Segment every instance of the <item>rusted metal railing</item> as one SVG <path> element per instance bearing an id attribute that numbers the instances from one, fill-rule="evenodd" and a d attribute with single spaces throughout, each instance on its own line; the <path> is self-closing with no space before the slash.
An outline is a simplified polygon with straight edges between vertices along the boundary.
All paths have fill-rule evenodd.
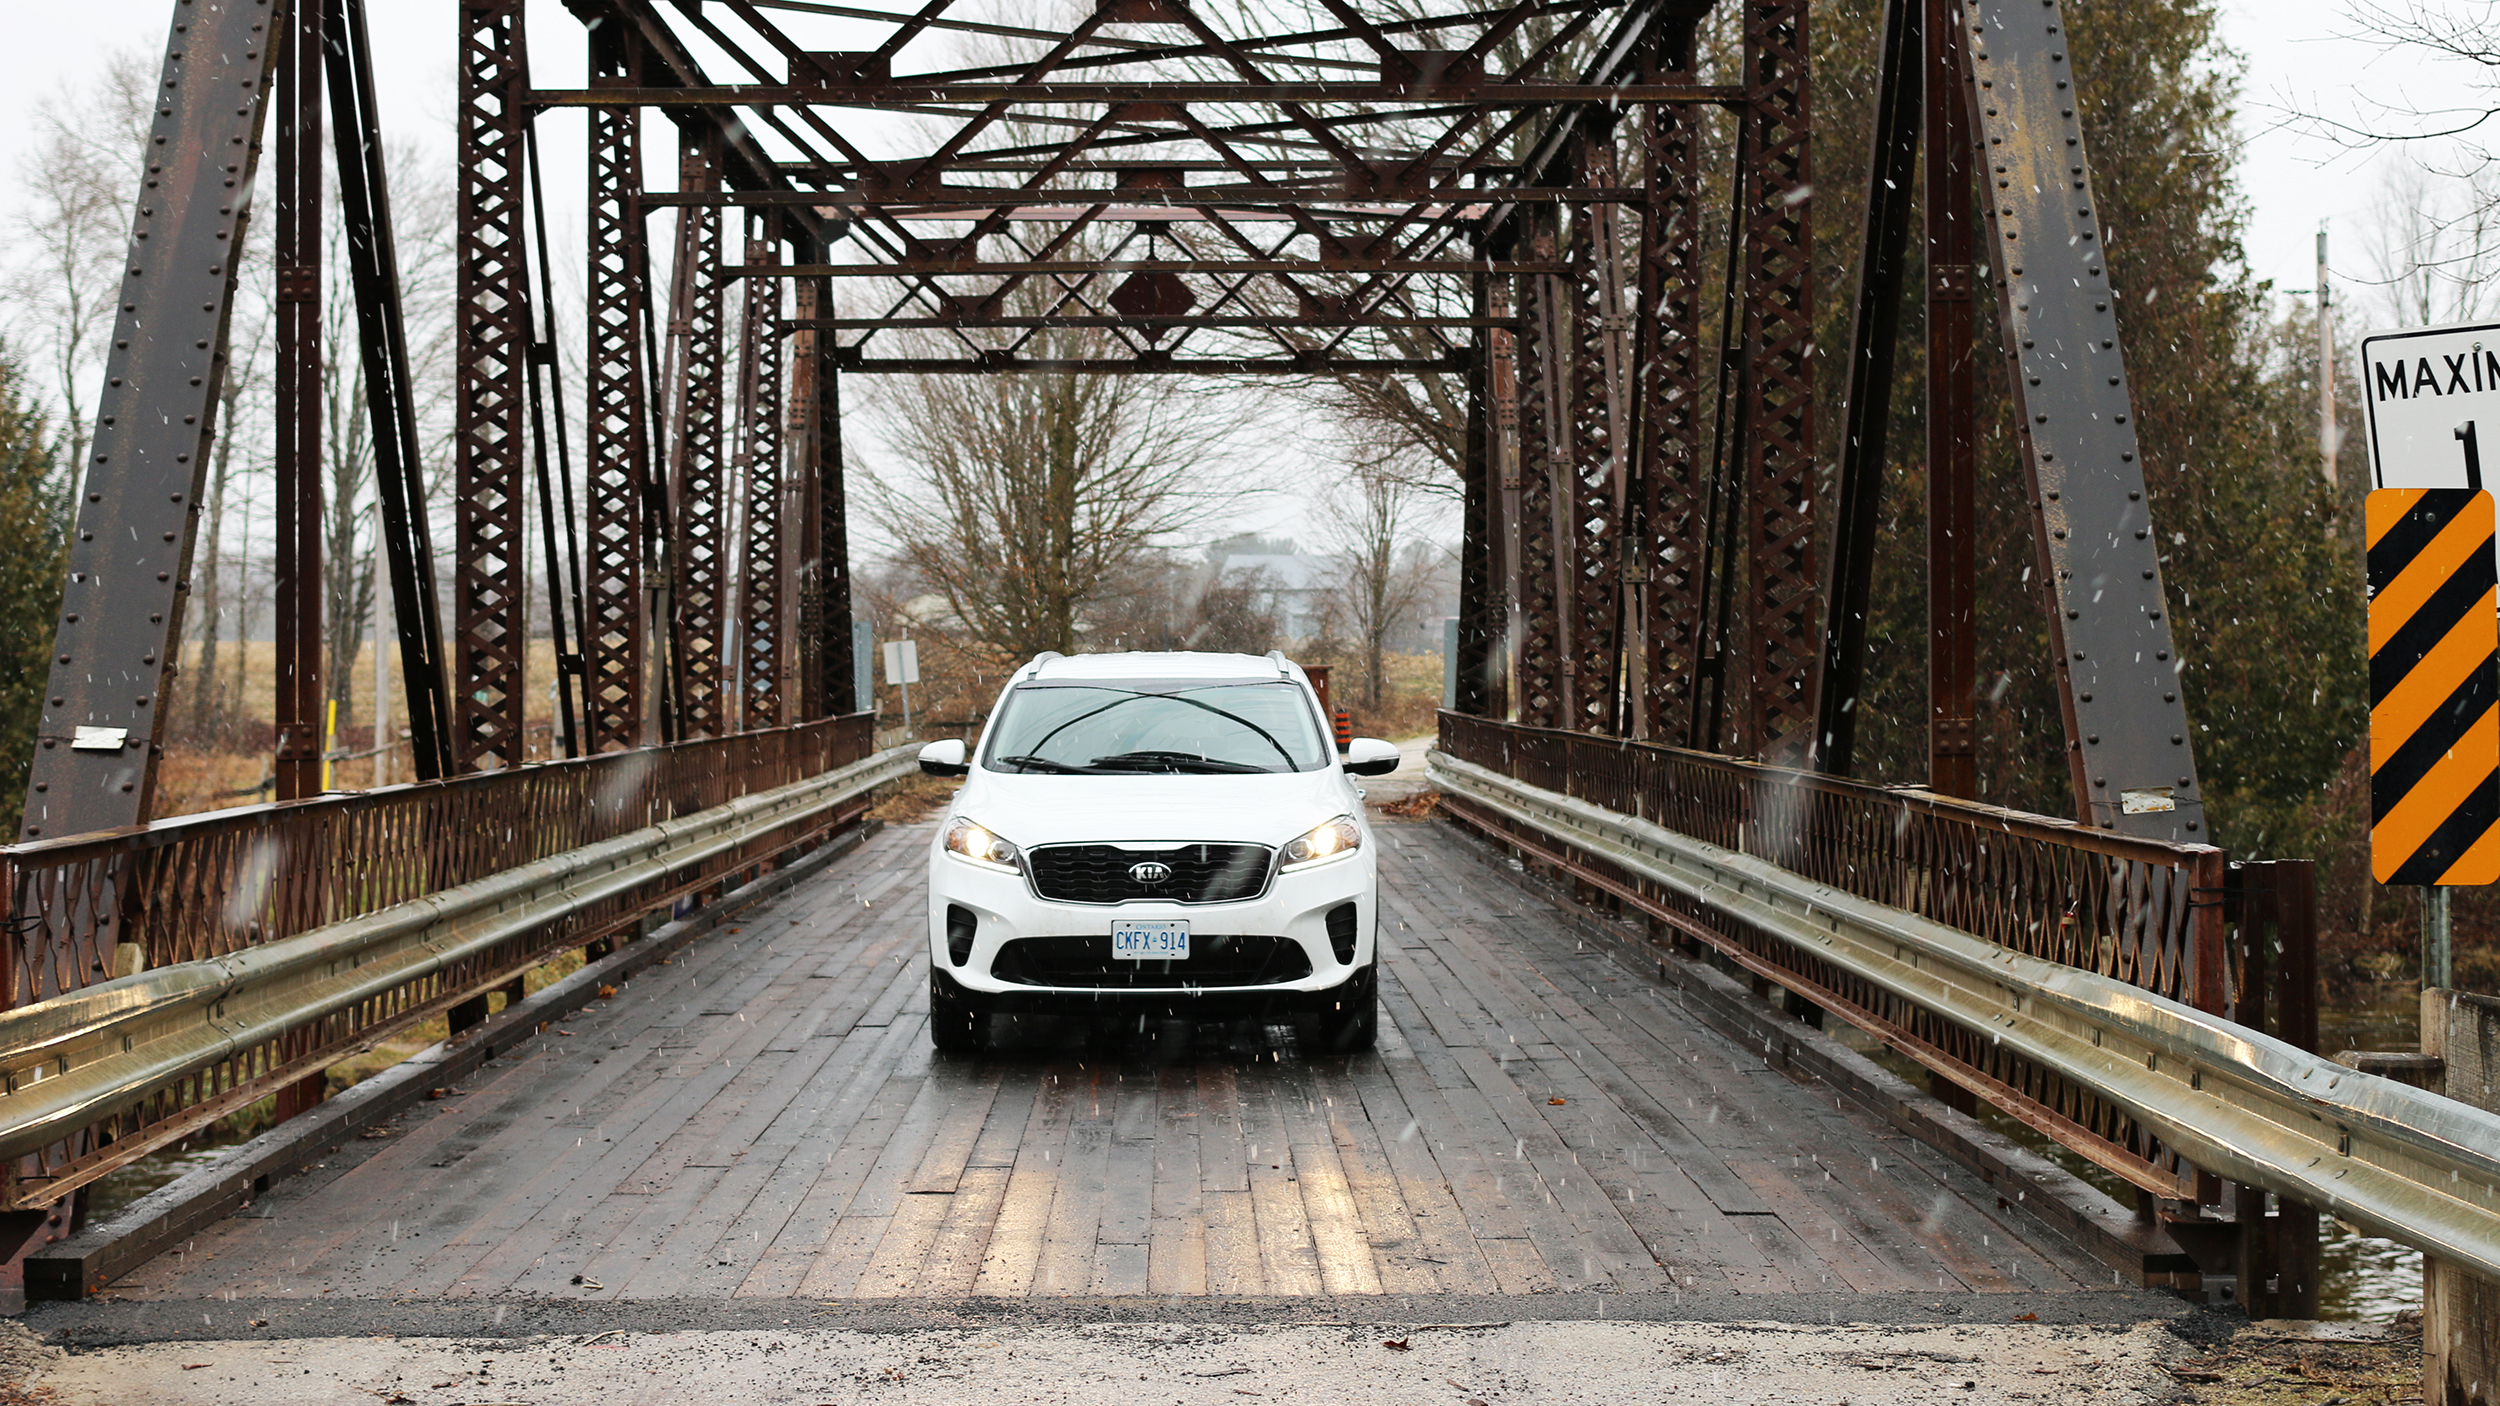
<path id="1" fill-rule="evenodd" d="M 2008 1106 L 2007 1069 L 2088 1095 L 2192 1172 L 2175 1189 L 2200 1194 L 2208 1176 L 2229 1176 L 2247 1189 L 2312 1206 L 2490 1276 L 2500 1275 L 2500 1115 L 2343 1067 L 2256 1029 L 2104 972 L 2025 951 L 1783 866 L 1443 753 L 1427 758 L 1433 784 L 1472 821 L 1498 821 L 1497 835 L 1590 883 L 1624 894 L 1675 894 L 1705 907 L 1727 926 L 1699 932 L 1723 953 L 1918 1055 L 1933 1070 Z M 2242 1196 L 2236 1227 L 2185 1214 L 2165 1218 L 2203 1270 L 2295 1272 L 2275 1256 L 2271 1267 L 2252 1254 L 2251 1198 Z M 1963 1062 L 1892 1017 L 1901 1011 L 1924 1013 L 1985 1036 L 1990 1062 Z M 2198 921 L 2190 942 L 2216 939 L 2210 922 Z M 1685 926 L 1645 895 L 1631 901 Z M 2171 1173 L 2171 1167 L 2138 1168 L 2147 1182 Z"/>
<path id="2" fill-rule="evenodd" d="M 773 729 L 302 801 L 246 807 L 0 849 L 0 877 L 12 928 L 0 951 L 0 989 L 11 1009 L 75 993 L 120 975 L 231 956 L 817 777 L 871 755 L 871 716 L 859 714 Z M 9 1207 L 42 1204 L 429 1018 L 517 981 L 521 973 L 569 949 L 606 942 L 651 913 L 811 847 L 857 822 L 869 802 L 864 794 L 763 829 L 750 838 L 472 952 L 310 1023 L 239 1044 L 179 1081 L 12 1165 L 0 1198 Z"/>
<path id="3" fill-rule="evenodd" d="M 2209 1012 L 2233 1015 L 2231 928 L 2226 922 L 2227 856 L 2218 848 L 2132 838 L 2062 820 L 1654 744 L 1531 727 L 1444 712 L 1439 745 L 1445 753 L 1510 777 L 1770 863 L 1836 889 L 1929 919 L 2026 955 L 2106 976 Z M 1906 1001 L 1808 951 L 1517 824 L 1453 795 L 1447 805 L 1463 820 L 1666 923 L 1688 942 L 1706 944 L 1745 969 L 1845 1017 L 1942 1077 L 2140 1187 L 2167 1198 L 2212 1202 L 2220 1190 L 2117 1104 L 2010 1051 L 1992 1033 Z"/>

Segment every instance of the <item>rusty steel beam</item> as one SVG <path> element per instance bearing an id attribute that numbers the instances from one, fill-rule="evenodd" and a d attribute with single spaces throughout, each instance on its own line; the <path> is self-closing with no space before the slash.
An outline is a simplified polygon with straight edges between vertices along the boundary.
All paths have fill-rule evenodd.
<path id="1" fill-rule="evenodd" d="M 24 810 L 23 836 L 33 840 L 133 825 L 149 818 L 165 720 L 164 690 L 177 665 L 200 499 L 226 367 L 226 338 L 262 126 L 279 47 L 264 6 L 226 2 L 181 9 L 169 33 L 105 370 L 89 461 L 72 469 L 84 479 Z"/>
<path id="2" fill-rule="evenodd" d="M 642 512 L 650 445 L 641 333 L 646 270 L 640 221 L 633 210 L 633 193 L 640 188 L 640 116 L 631 108 L 599 108 L 589 113 L 589 253 L 586 298 L 586 526 L 585 749 L 591 753 L 637 747 L 646 741 L 647 606 L 643 593 Z M 625 62 L 616 29 L 592 30 L 593 74 L 620 69 Z"/>
<path id="3" fill-rule="evenodd" d="M 1921 0 L 1887 0 L 1859 273 L 1860 284 L 1848 357 L 1830 587 L 1815 694 L 1818 716 L 1811 755 L 1815 769 L 1839 776 L 1852 775 L 1866 650 L 1866 631 L 1890 429 L 1895 358 L 1919 145 L 1919 77 L 1923 58 Z"/>
<path id="4" fill-rule="evenodd" d="M 520 0 L 460 0 L 458 50 L 460 74 L 455 443 L 456 514 L 453 765 L 458 772 L 500 769 L 524 761 L 524 677 L 527 631 L 525 434 L 528 280 L 524 254 L 524 113 L 517 100 L 527 76 Z"/>
<path id="5" fill-rule="evenodd" d="M 1927 338 L 1928 787 L 1942 795 L 1974 799 L 1978 793 L 1975 747 L 1976 427 L 1972 422 L 1976 377 L 1971 318 L 1975 233 L 1970 171 L 1974 156 L 1957 0 L 1924 0 L 1925 238 Z"/>
<path id="6" fill-rule="evenodd" d="M 1486 537 L 1490 581 L 1486 612 L 1489 683 L 1486 716 L 1505 720 L 1515 715 L 1523 622 L 1521 611 L 1524 597 L 1521 528 L 1525 487 L 1520 454 L 1519 352 L 1522 333 L 1512 328 L 1496 328 L 1488 335 L 1490 362 L 1484 384 L 1488 399 Z M 1486 310 L 1506 318 L 1516 310 L 1516 280 L 1490 276 L 1484 280 Z"/>
<path id="7" fill-rule="evenodd" d="M 1211 275 L 1353 273 L 1394 274 L 1438 274 L 1471 277 L 1480 272 L 1519 274 L 1568 274 L 1568 264 L 1557 260 L 1497 261 L 1489 268 L 1482 262 L 1463 259 L 1364 258 L 1336 257 L 1241 259 L 1120 259 L 1117 270 L 1123 278 L 1138 273 L 1199 273 Z M 889 263 L 836 264 L 814 263 L 763 266 L 729 265 L 717 271 L 725 277 L 774 276 L 792 277 L 885 278 L 932 275 L 1092 275 L 1106 272 L 1103 262 L 1082 260 L 999 260 L 930 257 Z"/>
<path id="8" fill-rule="evenodd" d="M 724 447 L 727 414 L 724 297 L 718 270 L 723 240 L 719 210 L 695 208 L 680 213 L 670 327 L 672 383 L 668 386 L 674 628 L 680 740 L 721 735 L 729 730 L 724 703 L 727 566 L 723 540 L 727 493 Z M 681 147 L 681 186 L 703 189 L 719 181 L 719 168 L 707 142 Z"/>
<path id="9" fill-rule="evenodd" d="M 1500 615 L 1497 535 L 1499 491 L 1496 432 L 1491 410 L 1492 318 L 1486 317 L 1469 352 L 1465 381 L 1467 421 L 1460 465 L 1462 534 L 1459 562 L 1459 620 L 1454 671 L 1456 694 L 1449 701 L 1452 710 L 1474 716 L 1489 715 L 1493 697 L 1492 672 L 1498 640 Z M 1493 278 L 1474 279 L 1472 307 L 1479 316 L 1489 311 Z"/>
<path id="10" fill-rule="evenodd" d="M 1375 219 L 1402 215 L 1417 201 L 1476 211 L 1494 204 L 1636 202 L 1638 190 L 1601 192 L 1562 187 L 1503 186 L 1496 192 L 1461 182 L 1480 171 L 1471 167 L 1433 163 L 1420 175 L 1398 183 L 1399 201 L 1357 201 L 1337 179 L 1297 181 L 1290 176 L 1253 183 L 1182 185 L 1167 190 L 1079 184 L 1019 187 L 1013 199 L 977 186 L 943 185 L 900 196 L 845 189 L 731 190 L 715 192 L 648 192 L 642 202 L 650 208 L 696 205 L 848 211 L 874 208 L 903 218 L 952 219 L 997 213 L 1016 219 L 1063 221 L 1075 210 L 1108 205 L 1104 213 L 1122 220 L 1184 221 L 1211 217 L 1202 206 L 1229 218 L 1275 222 L 1303 209 L 1320 218 Z M 1178 178 L 1189 163 L 1076 162 L 1055 169 L 1064 177 L 1145 175 Z M 954 175 L 1031 174 L 1040 163 L 963 161 L 946 168 Z M 783 168 L 787 174 L 817 179 L 846 179 L 837 173 Z M 1266 163 L 1279 172 L 1303 169 L 1308 163 Z M 1240 166 L 1207 163 L 1204 168 L 1239 175 Z"/>
<path id="11" fill-rule="evenodd" d="M 344 241 L 354 291 L 366 409 L 371 422 L 379 518 L 379 550 L 387 560 L 407 727 L 415 778 L 429 781 L 445 775 L 450 713 L 435 561 L 425 507 L 424 476 L 383 143 L 380 139 L 376 77 L 366 22 L 367 0 L 343 0 L 328 7 L 326 50 Z"/>
<path id="12" fill-rule="evenodd" d="M 1742 87 L 1699 84 L 1591 84 L 1481 80 L 1423 93 L 1395 84 L 1348 82 L 1191 83 L 1187 82 L 1083 83 L 913 82 L 907 79 L 875 84 L 811 85 L 771 84 L 530 90 L 522 100 L 533 109 L 603 106 L 622 100 L 641 106 L 762 109 L 779 107 L 924 108 L 930 104 L 959 103 L 974 107 L 1017 105 L 1103 107 L 1125 104 L 1351 104 L 1404 102 L 1420 99 L 1495 109 L 1538 108 L 1561 103 L 1738 105 L 1749 99 Z"/>
<path id="13" fill-rule="evenodd" d="M 841 368 L 821 350 L 832 340 L 827 337 L 820 345 L 816 375 L 814 458 L 811 466 L 814 483 L 812 590 L 814 600 L 811 632 L 816 675 L 815 701 L 823 716 L 839 716 L 872 707 L 872 701 L 856 697 L 844 453 L 840 406 Z"/>
<path id="14" fill-rule="evenodd" d="M 876 331 L 881 330 L 938 330 L 964 328 L 1023 329 L 1089 328 L 1108 329 L 1147 326 L 1202 329 L 1262 330 L 1280 325 L 1277 317 L 1160 315 L 1150 311 L 1139 315 L 970 316 L 954 317 L 844 317 L 783 320 L 784 330 Z M 1454 329 L 1515 325 L 1515 320 L 1485 317 L 1367 316 L 1358 313 L 1319 311 L 1296 316 L 1287 321 L 1297 327 L 1369 327 L 1396 330 Z"/>
<path id="15" fill-rule="evenodd" d="M 1562 525 L 1568 534 L 1568 608 L 1571 612 L 1567 727 L 1616 734 L 1623 730 L 1621 670 L 1626 581 L 1630 430 L 1630 314 L 1624 285 L 1625 257 L 1612 205 L 1576 207 L 1572 210 L 1569 369 L 1565 406 L 1571 428 L 1567 512 Z M 1611 133 L 1593 125 L 1582 157 L 1582 179 L 1595 188 L 1614 186 L 1618 167 Z"/>
<path id="16" fill-rule="evenodd" d="M 1520 497 L 1513 529 L 1518 564 L 1519 620 L 1514 636 L 1512 673 L 1517 720 L 1532 726 L 1560 726 L 1570 712 L 1569 677 L 1575 666 L 1570 647 L 1564 575 L 1569 568 L 1569 536 L 1557 523 L 1570 506 L 1570 428 L 1562 383 L 1569 353 L 1564 304 L 1567 293 L 1551 275 L 1522 277 L 1519 295 L 1523 325 L 1517 337 L 1516 397 Z M 1540 260 L 1552 258 L 1557 238 L 1550 207 L 1528 212 L 1524 227 L 1530 251 Z"/>
<path id="17" fill-rule="evenodd" d="M 1305 375 L 1323 373 L 1464 372 L 1464 351 L 1429 358 L 1337 357 L 1315 354 L 1284 357 L 1176 357 L 1147 350 L 1133 358 L 1036 358 L 1000 352 L 957 358 L 935 357 L 866 358 L 847 354 L 834 358 L 843 371 L 858 374 L 923 374 L 994 371 L 1125 374 L 1260 374 Z"/>
<path id="18" fill-rule="evenodd" d="M 325 406 L 322 337 L 323 184 L 321 142 L 324 0 L 299 0 L 278 22 L 280 51 L 276 114 L 276 214 L 273 242 L 276 298 L 274 468 L 276 480 L 276 549 L 274 562 L 276 790 L 278 800 L 298 800 L 321 792 L 323 765 L 323 427 Z"/>
<path id="19" fill-rule="evenodd" d="M 1658 107 L 1643 119 L 1645 164 L 1638 272 L 1641 315 L 1635 370 L 1638 529 L 1626 570 L 1641 601 L 1643 724 L 1636 735 L 1682 742 L 1689 736 L 1698 703 L 1707 552 L 1704 538 L 1701 319 L 1702 287 L 1700 125 L 1685 113 Z"/>
<path id="20" fill-rule="evenodd" d="M 1815 720 L 1811 683 L 1819 654 L 1820 601 L 1815 542 L 1815 364 L 1814 360 L 1811 123 L 1807 0 L 1743 0 L 1744 65 L 1750 99 L 1744 117 L 1751 196 L 1745 209 L 1744 250 L 1746 375 L 1742 406 L 1746 557 L 1749 576 L 1745 689 L 1735 751 L 1766 757 L 1801 754 Z"/>
<path id="21" fill-rule="evenodd" d="M 777 279 L 755 278 L 743 283 L 740 478 L 743 484 L 744 530 L 739 534 L 740 572 L 736 655 L 741 729 L 758 730 L 783 724 L 783 658 L 787 648 L 782 608 L 784 521 L 782 517 L 783 339 L 780 311 L 785 286 Z M 779 250 L 777 217 L 765 216 L 748 241 L 747 263 L 773 263 Z"/>
<path id="22" fill-rule="evenodd" d="M 1987 162 L 1989 247 L 2041 563 L 2053 605 L 2049 611 L 2078 817 L 2101 827 L 2149 838 L 2196 842 L 2205 838 L 2202 803 L 2149 506 L 2097 213 L 2074 96 L 2062 7 L 2054 0 L 2035 5 L 1976 0 L 1964 6 L 1977 153 Z"/>

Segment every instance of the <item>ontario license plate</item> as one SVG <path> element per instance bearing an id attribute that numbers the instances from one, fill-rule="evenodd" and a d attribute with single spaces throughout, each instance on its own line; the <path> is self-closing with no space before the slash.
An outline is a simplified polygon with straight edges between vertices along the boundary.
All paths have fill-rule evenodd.
<path id="1" fill-rule="evenodd" d="M 1189 929 L 1186 921 L 1114 920 L 1112 924 L 1112 954 L 1115 959 L 1144 960 L 1186 960 L 1190 955 Z"/>

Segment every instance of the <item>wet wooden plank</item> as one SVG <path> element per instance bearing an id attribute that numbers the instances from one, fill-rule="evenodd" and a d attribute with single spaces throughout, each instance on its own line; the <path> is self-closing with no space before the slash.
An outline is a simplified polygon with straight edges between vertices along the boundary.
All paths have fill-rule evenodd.
<path id="1" fill-rule="evenodd" d="M 1065 1146 L 1065 1130 L 1072 1113 L 1074 1090 L 1054 1076 L 1036 1084 L 1037 1095 L 1023 1129 L 999 1210 L 973 1288 L 978 1294 L 1020 1296 L 1031 1292 L 1060 1175 L 1059 1158 Z"/>
<path id="2" fill-rule="evenodd" d="M 1204 1295 L 1208 1292 L 1208 1253 L 1200 1162 L 1200 1102 L 1198 1085 L 1190 1070 L 1168 1065 L 1156 1070 L 1158 1124 L 1155 1130 L 1148 1244 L 1147 1293 L 1164 1297 Z"/>
<path id="3" fill-rule="evenodd" d="M 1421 826 L 1401 835 L 1385 871 L 1381 1051 L 1351 1058 L 1315 1057 L 1274 1033 L 1249 1041 L 1205 1026 L 1188 1052 L 1123 1029 L 1075 1030 L 1077 1053 L 1010 1043 L 985 1060 L 936 1060 L 927 1048 L 921 830 L 898 827 L 744 922 L 709 938 L 547 1040 L 284 1193 L 283 1220 L 233 1221 L 203 1233 L 190 1254 L 128 1281 L 147 1296 L 208 1292 L 778 1296 L 1520 1293 L 1607 1286 L 1951 1292 L 2089 1284 L 1993 1214 L 1975 1181 L 1706 1029 L 1537 895 Z"/>

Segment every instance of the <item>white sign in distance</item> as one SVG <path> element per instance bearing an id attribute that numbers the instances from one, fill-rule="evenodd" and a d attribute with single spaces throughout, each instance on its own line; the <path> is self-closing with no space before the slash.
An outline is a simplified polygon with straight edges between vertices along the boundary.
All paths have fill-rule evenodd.
<path id="1" fill-rule="evenodd" d="M 2488 445 L 2500 472 L 2500 323 L 2374 332 L 2361 342 L 2361 371 L 2373 488 L 2500 487 L 2484 480 L 2483 447 Z"/>
<path id="2" fill-rule="evenodd" d="M 884 668 L 888 685 L 905 685 L 920 682 L 917 661 L 916 642 L 907 639 L 887 642 L 883 645 Z"/>

